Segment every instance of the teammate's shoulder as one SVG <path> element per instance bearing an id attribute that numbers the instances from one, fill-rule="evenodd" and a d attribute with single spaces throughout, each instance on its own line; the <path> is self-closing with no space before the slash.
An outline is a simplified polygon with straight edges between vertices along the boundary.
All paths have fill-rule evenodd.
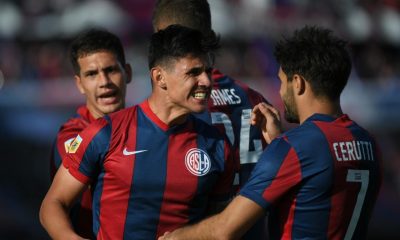
<path id="1" fill-rule="evenodd" d="M 223 134 L 218 130 L 218 128 L 211 124 L 207 122 L 202 119 L 197 117 L 193 114 L 190 114 L 190 118 L 194 125 L 194 129 L 201 134 L 211 137 L 216 138 L 223 138 Z"/>
<path id="2" fill-rule="evenodd" d="M 128 118 L 131 118 L 133 114 L 137 111 L 138 105 L 135 105 L 133 106 L 119 110 L 115 112 L 109 114 L 106 119 L 111 122 L 123 121 Z"/>
<path id="3" fill-rule="evenodd" d="M 67 133 L 72 132 L 79 132 L 86 128 L 89 124 L 95 120 L 93 117 L 90 120 L 88 116 L 90 114 L 86 107 L 87 106 L 82 106 L 77 109 L 77 110 L 69 119 L 60 126 L 58 133 L 59 134 Z"/>
<path id="4" fill-rule="evenodd" d="M 288 130 L 284 133 L 285 138 L 292 144 L 296 145 L 300 144 L 300 145 L 321 142 L 325 141 L 326 139 L 325 135 L 323 134 L 318 126 L 311 121 L 307 121 L 295 127 Z"/>

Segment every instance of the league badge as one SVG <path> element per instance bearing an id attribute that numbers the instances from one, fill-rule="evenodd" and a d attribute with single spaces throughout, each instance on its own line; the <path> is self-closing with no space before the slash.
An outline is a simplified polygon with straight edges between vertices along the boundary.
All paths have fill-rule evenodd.
<path id="1" fill-rule="evenodd" d="M 75 153 L 79 147 L 83 139 L 78 135 L 77 136 L 72 142 L 69 147 L 68 152 L 69 153 Z"/>

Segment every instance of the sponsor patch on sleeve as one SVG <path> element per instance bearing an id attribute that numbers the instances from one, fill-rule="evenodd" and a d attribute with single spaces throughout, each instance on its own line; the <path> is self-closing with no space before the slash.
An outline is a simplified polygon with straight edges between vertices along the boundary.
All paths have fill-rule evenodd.
<path id="1" fill-rule="evenodd" d="M 77 136 L 72 142 L 69 146 L 68 151 L 68 153 L 75 153 L 78 149 L 83 139 L 78 135 Z"/>
<path id="2" fill-rule="evenodd" d="M 65 152 L 68 153 L 69 152 L 69 148 L 71 144 L 71 142 L 76 138 L 71 138 L 69 139 L 64 142 Z"/>

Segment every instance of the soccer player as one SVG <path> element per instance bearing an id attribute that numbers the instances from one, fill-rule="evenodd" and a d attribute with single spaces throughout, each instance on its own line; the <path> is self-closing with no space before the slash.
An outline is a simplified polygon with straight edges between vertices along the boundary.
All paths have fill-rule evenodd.
<path id="1" fill-rule="evenodd" d="M 149 54 L 149 65 L 152 84 L 152 92 L 148 99 L 138 105 L 109 115 L 96 121 L 83 130 L 71 143 L 67 157 L 63 161 L 43 202 L 40 213 L 41 222 L 52 238 L 80 239 L 68 223 L 67 210 L 79 193 L 91 182 L 93 189 L 93 232 L 97 239 L 155 239 L 163 233 L 199 220 L 205 216 L 207 207 L 214 209 L 216 205 L 207 205 L 215 202 L 226 201 L 230 198 L 234 171 L 233 161 L 228 140 L 213 127 L 193 116 L 192 112 L 198 113 L 206 109 L 211 90 L 210 76 L 214 51 L 219 47 L 218 38 L 210 36 L 206 37 L 196 30 L 174 25 L 154 34 L 151 39 Z"/>
<path id="2" fill-rule="evenodd" d="M 124 108 L 125 104 L 125 100 L 126 84 L 130 82 L 132 73 L 130 64 L 126 63 L 123 47 L 118 37 L 108 31 L 100 29 L 92 29 L 82 32 L 71 44 L 70 49 L 70 57 L 75 75 L 75 82 L 78 89 L 86 98 L 86 105 L 82 106 L 77 109 L 76 115 L 61 126 L 53 146 L 50 164 L 50 168 L 51 180 L 53 178 L 62 161 L 67 156 L 70 143 L 78 134 L 81 131 L 98 118 Z M 71 221 L 76 231 L 81 235 L 88 238 L 92 236 L 92 224 L 91 204 L 92 198 L 90 189 L 84 191 L 79 202 L 73 206 L 71 214 Z"/>
<path id="3" fill-rule="evenodd" d="M 266 144 L 259 128 L 250 125 L 250 118 L 253 107 L 262 102 L 268 103 L 262 95 L 245 84 L 239 81 L 235 80 L 216 69 L 213 69 L 212 76 L 214 83 L 208 107 L 209 111 L 197 116 L 207 122 L 214 125 L 227 136 L 233 146 L 235 154 L 236 166 L 237 173 L 234 180 L 235 189 L 238 190 L 248 179 Z M 153 27 L 155 31 L 162 29 L 172 24 L 178 24 L 198 30 L 206 34 L 213 34 L 210 9 L 207 0 L 159 0 L 157 3 L 153 13 Z M 243 239 L 255 240 L 258 239 L 265 239 L 265 220 L 260 220 L 246 235 Z"/>
<path id="4" fill-rule="evenodd" d="M 263 133 L 267 139 L 274 139 L 263 153 L 249 180 L 237 196 L 224 211 L 195 225 L 176 230 L 159 239 L 238 239 L 266 210 L 270 210 L 270 230 L 272 239 L 366 239 L 369 220 L 381 185 L 381 165 L 376 143 L 367 131 L 362 128 L 341 111 L 340 95 L 347 82 L 351 69 L 351 61 L 343 40 L 333 36 L 329 29 L 307 26 L 295 32 L 293 36 L 280 41 L 276 46 L 275 55 L 280 65 L 279 76 L 281 83 L 280 94 L 285 106 L 285 118 L 290 122 L 301 124 L 297 127 L 277 137 L 279 121 L 279 114 L 274 108 L 262 103 L 253 108 L 252 124 L 263 126 Z"/>

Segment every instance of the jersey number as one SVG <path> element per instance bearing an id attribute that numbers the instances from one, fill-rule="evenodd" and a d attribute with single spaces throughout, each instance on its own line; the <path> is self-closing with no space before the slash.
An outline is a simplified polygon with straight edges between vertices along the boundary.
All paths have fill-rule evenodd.
<path id="1" fill-rule="evenodd" d="M 368 187 L 369 181 L 369 170 L 359 170 L 349 169 L 347 174 L 346 181 L 349 182 L 361 182 L 361 187 L 357 197 L 357 199 L 350 222 L 350 223 L 344 238 L 345 240 L 353 238 L 352 237 L 354 232 L 357 225 L 365 198 Z"/>
<path id="2" fill-rule="evenodd" d="M 239 145 L 240 159 L 240 164 L 255 163 L 259 160 L 258 159 L 262 152 L 262 144 L 261 140 L 253 140 L 255 151 L 249 151 L 250 139 L 250 123 L 251 109 L 243 109 L 242 112 L 241 118 L 240 141 Z M 219 124 L 224 124 L 225 132 L 231 144 L 234 145 L 235 139 L 234 131 L 233 130 L 232 123 L 229 117 L 225 113 L 219 112 L 211 112 L 212 125 Z"/>

